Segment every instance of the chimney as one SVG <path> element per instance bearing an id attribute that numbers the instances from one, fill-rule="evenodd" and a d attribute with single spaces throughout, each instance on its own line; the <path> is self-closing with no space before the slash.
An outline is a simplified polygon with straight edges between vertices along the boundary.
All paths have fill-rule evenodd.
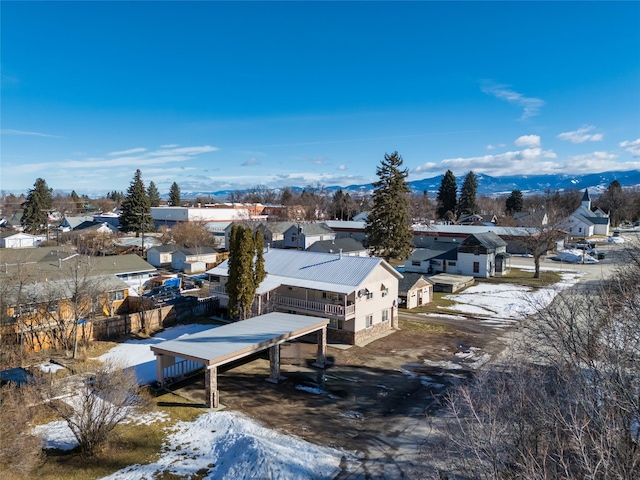
<path id="1" fill-rule="evenodd" d="M 342 249 L 339 249 L 339 258 L 342 259 Z"/>
<path id="2" fill-rule="evenodd" d="M 268 253 L 270 249 L 270 242 L 268 242 L 266 246 L 266 252 Z"/>

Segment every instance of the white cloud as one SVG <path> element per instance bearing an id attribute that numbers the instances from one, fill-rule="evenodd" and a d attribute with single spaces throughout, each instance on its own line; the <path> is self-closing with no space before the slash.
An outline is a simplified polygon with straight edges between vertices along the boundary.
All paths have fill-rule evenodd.
<path id="1" fill-rule="evenodd" d="M 108 153 L 108 156 L 118 156 L 127 155 L 144 152 L 148 149 L 144 148 L 139 147 L 141 148 L 134 148 L 126 150 L 113 152 Z"/>
<path id="2" fill-rule="evenodd" d="M 527 97 L 520 93 L 513 90 L 509 89 L 507 85 L 500 85 L 496 84 L 491 81 L 485 81 L 481 88 L 484 93 L 495 96 L 496 98 L 507 101 L 508 103 L 516 105 L 523 108 L 523 112 L 520 118 L 522 120 L 532 116 L 538 115 L 540 108 L 546 103 L 542 100 L 534 97 Z"/>
<path id="3" fill-rule="evenodd" d="M 241 164 L 241 166 L 253 166 L 260 165 L 260 161 L 258 159 L 254 158 L 250 158 Z"/>
<path id="4" fill-rule="evenodd" d="M 347 167 L 343 164 L 342 164 L 337 167 L 337 170 L 342 171 L 348 170 L 347 169 Z"/>
<path id="5" fill-rule="evenodd" d="M 65 137 L 37 132 L 24 131 L 12 129 L 0 129 L 0 134 L 5 135 L 20 135 L 33 136 L 53 138 L 65 138 Z"/>
<path id="6" fill-rule="evenodd" d="M 179 144 L 164 144 L 166 145 L 161 145 L 160 148 L 174 148 L 179 146 Z"/>
<path id="7" fill-rule="evenodd" d="M 624 141 L 619 143 L 619 146 L 624 148 L 629 152 L 636 158 L 640 157 L 640 138 L 637 139 L 632 141 Z"/>
<path id="8" fill-rule="evenodd" d="M 582 143 L 588 141 L 603 141 L 603 135 L 599 133 L 592 134 L 588 133 L 596 128 L 593 126 L 585 126 L 573 131 L 560 133 L 557 137 L 558 139 L 570 141 L 573 143 Z"/>
<path id="9" fill-rule="evenodd" d="M 541 143 L 540 140 L 540 136 L 536 135 L 524 135 L 517 138 L 514 142 L 515 146 L 522 147 L 524 146 L 529 147 L 539 147 Z"/>
<path id="10" fill-rule="evenodd" d="M 489 150 L 493 150 L 497 148 L 496 146 L 490 144 L 485 147 Z"/>
<path id="11" fill-rule="evenodd" d="M 507 174 L 530 174 L 533 167 L 537 173 L 557 173 L 562 170 L 561 166 L 553 160 L 558 156 L 551 150 L 543 150 L 539 148 L 526 148 L 519 151 L 512 151 L 499 154 L 476 157 L 445 159 L 438 163 L 428 162 L 412 170 L 412 174 L 429 172 L 437 175 L 449 169 L 458 174 L 472 170 L 476 173 L 483 173 L 488 175 L 499 176 Z"/>

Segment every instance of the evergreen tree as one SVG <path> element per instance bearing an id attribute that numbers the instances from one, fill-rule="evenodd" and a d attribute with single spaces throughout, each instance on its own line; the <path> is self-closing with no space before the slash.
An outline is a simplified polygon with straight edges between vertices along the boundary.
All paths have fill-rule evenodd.
<path id="1" fill-rule="evenodd" d="M 409 223 L 409 218 L 407 194 L 409 190 L 406 180 L 408 173 L 407 169 L 402 169 L 403 159 L 396 151 L 390 155 L 386 154 L 375 172 L 380 179 L 373 183 L 374 191 L 372 208 L 368 216 L 368 221 L 365 231 L 368 237 L 368 243 L 374 254 L 382 256 L 388 260 L 392 257 L 404 259 L 408 257 L 413 250 L 412 233 Z"/>
<path id="2" fill-rule="evenodd" d="M 437 212 L 438 217 L 444 219 L 448 217 L 449 221 L 453 215 L 455 215 L 457 203 L 457 189 L 456 178 L 451 170 L 447 170 L 441 182 L 441 185 L 438 191 L 437 200 L 438 205 Z"/>
<path id="3" fill-rule="evenodd" d="M 127 191 L 127 194 L 122 203 L 122 212 L 120 219 L 121 230 L 125 232 L 136 232 L 137 237 L 141 233 L 154 231 L 154 226 L 150 211 L 150 202 L 141 177 L 141 172 L 138 168 L 135 173 L 134 177 Z"/>
<path id="4" fill-rule="evenodd" d="M 170 188 L 169 201 L 170 202 L 168 202 L 170 206 L 177 207 L 181 206 L 180 188 L 176 182 L 173 182 L 173 183 Z"/>
<path id="5" fill-rule="evenodd" d="M 160 206 L 160 197 L 159 192 L 154 182 L 150 181 L 147 191 L 147 194 L 149 198 L 150 207 L 156 207 Z"/>
<path id="6" fill-rule="evenodd" d="M 39 233 L 46 232 L 48 228 L 48 211 L 52 208 L 53 200 L 52 189 L 48 188 L 46 181 L 39 177 L 35 182 L 33 188 L 29 190 L 26 200 L 22 205 L 23 209 L 23 214 L 21 220 L 21 224 L 26 232 L 31 233 Z"/>
<path id="7" fill-rule="evenodd" d="M 264 241 L 262 233 L 260 230 L 256 230 L 254 234 L 255 259 L 254 272 L 254 282 L 257 288 L 262 282 L 265 278 L 267 274 L 265 270 L 264 249 Z"/>
<path id="8" fill-rule="evenodd" d="M 242 320 L 249 318 L 252 305 L 258 285 L 256 281 L 264 276 L 264 264 L 259 272 L 255 269 L 254 258 L 256 248 L 253 234 L 250 227 L 241 225 L 233 225 L 230 237 L 228 267 L 229 277 L 226 286 L 226 290 L 229 297 L 228 309 L 231 316 L 240 318 Z"/>
<path id="9" fill-rule="evenodd" d="M 510 216 L 518 212 L 522 211 L 524 205 L 522 192 L 517 189 L 512 191 L 510 195 L 506 200 L 505 204 L 507 212 Z"/>
<path id="10" fill-rule="evenodd" d="M 476 195 L 478 183 L 477 177 L 472 170 L 465 177 L 463 181 L 458 207 L 458 211 L 459 215 L 472 214 L 477 213 Z"/>

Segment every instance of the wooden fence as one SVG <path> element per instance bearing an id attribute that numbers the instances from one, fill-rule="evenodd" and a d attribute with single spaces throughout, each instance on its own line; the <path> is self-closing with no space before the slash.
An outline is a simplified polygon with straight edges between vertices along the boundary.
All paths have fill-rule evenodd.
<path id="1" fill-rule="evenodd" d="M 199 299 L 193 302 L 185 302 L 172 305 L 165 305 L 150 309 L 110 317 L 98 316 L 84 320 L 78 326 L 76 334 L 78 342 L 86 342 L 114 339 L 131 333 L 150 332 L 167 327 L 194 317 L 210 315 L 217 311 L 219 304 L 218 299 L 213 297 Z M 27 325 L 18 323 L 7 329 L 2 334 L 5 339 L 12 336 L 15 343 L 32 352 L 46 350 L 60 345 L 60 338 L 59 325 L 52 325 L 43 323 Z M 70 343 L 73 338 L 73 325 L 68 325 L 66 334 L 64 338 Z"/>

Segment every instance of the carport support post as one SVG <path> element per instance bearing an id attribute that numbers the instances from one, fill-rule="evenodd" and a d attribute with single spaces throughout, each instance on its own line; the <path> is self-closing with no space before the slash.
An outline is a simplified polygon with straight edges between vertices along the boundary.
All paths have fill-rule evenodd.
<path id="1" fill-rule="evenodd" d="M 321 368 L 325 368 L 326 364 L 326 358 L 327 336 L 327 330 L 325 325 L 323 328 L 317 331 L 317 342 L 318 346 L 317 351 L 317 357 L 316 362 L 312 365 Z"/>
<path id="2" fill-rule="evenodd" d="M 267 381 L 277 384 L 280 378 L 280 344 L 276 344 L 269 348 L 270 370 L 270 375 Z"/>
<path id="3" fill-rule="evenodd" d="M 205 383 L 206 395 L 207 407 L 212 408 L 218 408 L 219 404 L 219 396 L 217 386 L 217 366 L 207 366 L 205 372 Z"/>

